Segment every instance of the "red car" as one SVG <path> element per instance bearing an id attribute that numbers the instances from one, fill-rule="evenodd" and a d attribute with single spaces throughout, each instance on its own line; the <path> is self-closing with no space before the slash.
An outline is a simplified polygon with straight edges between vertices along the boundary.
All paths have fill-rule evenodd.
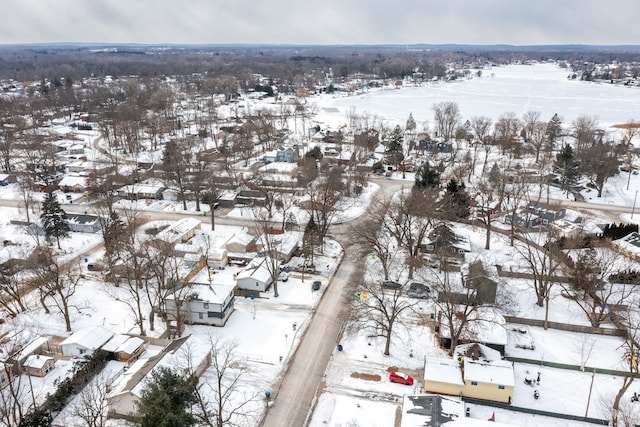
<path id="1" fill-rule="evenodd" d="M 404 373 L 397 371 L 391 371 L 389 375 L 389 379 L 391 383 L 392 382 L 408 385 L 413 385 L 414 381 L 412 377 Z"/>

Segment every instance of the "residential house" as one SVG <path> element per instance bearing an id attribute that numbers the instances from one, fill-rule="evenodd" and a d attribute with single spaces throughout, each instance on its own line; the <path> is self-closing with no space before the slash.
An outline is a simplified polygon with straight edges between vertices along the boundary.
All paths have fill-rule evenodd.
<path id="1" fill-rule="evenodd" d="M 443 358 L 431 357 L 426 357 L 425 362 L 423 387 L 425 391 L 454 396 L 461 395 L 464 384 L 460 363 L 456 360 Z"/>
<path id="2" fill-rule="evenodd" d="M 480 427 L 489 425 L 486 420 L 466 417 L 465 408 L 465 402 L 456 397 L 443 396 L 441 395 L 420 393 L 422 394 L 410 394 L 404 395 L 401 410 L 401 417 L 399 427 Z M 506 424 L 498 424 L 494 427 L 506 427 Z"/>
<path id="3" fill-rule="evenodd" d="M 464 384 L 462 395 L 466 397 L 488 400 L 510 404 L 515 386 L 513 363 L 502 359 L 498 352 L 480 344 L 458 345 L 453 355 L 462 359 Z"/>
<path id="4" fill-rule="evenodd" d="M 132 200 L 146 199 L 149 200 L 161 200 L 165 187 L 159 184 L 139 183 L 131 185 L 127 185 L 117 190 L 118 196 Z"/>
<path id="5" fill-rule="evenodd" d="M 285 148 L 281 148 L 276 151 L 276 162 L 294 163 L 299 160 L 299 156 L 297 151 L 290 147 Z"/>
<path id="6" fill-rule="evenodd" d="M 101 350 L 112 354 L 115 359 L 116 360 L 125 362 L 137 359 L 144 351 L 146 347 L 146 342 L 141 338 L 122 334 L 118 334 L 113 336 L 110 340 L 101 347 Z"/>
<path id="7" fill-rule="evenodd" d="M 180 291 L 167 296 L 165 299 L 165 309 L 169 317 L 175 319 L 181 316 L 185 324 L 203 324 L 217 326 L 224 326 L 226 322 L 234 310 L 234 285 L 194 283 L 178 283 Z"/>
<path id="8" fill-rule="evenodd" d="M 263 192 L 255 190 L 243 190 L 238 192 L 235 201 L 236 205 L 245 206 L 264 206 L 266 200 L 266 196 Z"/>
<path id="9" fill-rule="evenodd" d="M 108 414 L 109 418 L 117 418 L 132 419 L 137 412 L 137 405 L 146 385 L 146 381 L 154 370 L 165 367 L 190 375 L 195 383 L 211 363 L 211 348 L 209 344 L 194 336 L 186 336 L 173 341 L 158 353 L 148 358 L 142 357 L 132 364 L 110 385 L 110 391 L 107 396 Z"/>
<path id="10" fill-rule="evenodd" d="M 94 326 L 81 329 L 77 331 L 60 343 L 63 356 L 73 356 L 77 357 L 88 356 L 100 348 L 114 336 L 113 332 L 101 326 Z"/>
<path id="11" fill-rule="evenodd" d="M 87 178 L 82 176 L 67 175 L 62 178 L 58 184 L 60 190 L 66 193 L 72 192 L 73 193 L 82 193 L 87 191 L 88 187 L 87 182 Z"/>
<path id="12" fill-rule="evenodd" d="M 267 164 L 276 162 L 277 161 L 277 150 L 272 150 L 264 153 L 263 158 L 262 156 L 262 161 Z"/>
<path id="13" fill-rule="evenodd" d="M 242 230 L 244 231 L 236 233 L 226 242 L 225 247 L 229 254 L 245 254 L 248 252 L 255 252 L 257 249 L 256 241 L 255 237 L 250 234 L 244 229 Z"/>
<path id="14" fill-rule="evenodd" d="M 272 232 L 267 235 L 263 234 L 259 236 L 256 242 L 258 251 L 262 254 L 275 258 L 281 263 L 287 263 L 292 257 L 295 251 L 298 249 L 300 241 L 300 233 L 296 232 L 285 232 L 282 230 L 271 230 Z"/>
<path id="15" fill-rule="evenodd" d="M 495 281 L 485 276 L 481 275 L 480 276 L 468 277 L 464 279 L 464 287 L 475 290 L 474 295 L 474 301 L 479 304 L 494 304 L 496 301 L 497 287 L 498 283 Z"/>
<path id="16" fill-rule="evenodd" d="M 17 178 L 16 175 L 12 174 L 6 174 L 2 173 L 4 174 L 0 174 L 0 186 L 6 186 L 12 183 L 13 183 L 17 182 Z"/>
<path id="17" fill-rule="evenodd" d="M 565 217 L 566 213 L 566 209 L 560 206 L 556 206 L 538 201 L 536 202 L 530 202 L 527 207 L 527 212 L 534 215 L 538 217 L 542 220 L 542 225 L 547 225 L 552 222 L 558 219 Z"/>
<path id="18" fill-rule="evenodd" d="M 502 360 L 500 353 L 480 344 L 466 344 L 456 347 L 453 359 L 437 358 L 427 358 L 425 362 L 424 377 L 424 389 L 428 392 L 487 400 L 504 403 L 511 403 L 515 385 L 515 376 L 512 362 Z"/>
<path id="19" fill-rule="evenodd" d="M 154 245 L 168 244 L 171 247 L 175 247 L 178 243 L 182 242 L 182 243 L 186 242 L 194 236 L 196 232 L 201 226 L 200 220 L 191 217 L 187 217 L 172 223 L 170 226 L 158 232 L 153 240 Z"/>
<path id="20" fill-rule="evenodd" d="M 237 274 L 236 278 L 237 288 L 243 290 L 261 292 L 266 291 L 271 285 L 273 281 L 271 272 L 269 270 L 271 261 L 268 256 L 254 258 L 242 271 Z M 278 266 L 276 266 L 277 271 L 279 272 Z"/>
<path id="21" fill-rule="evenodd" d="M 470 240 L 468 236 L 463 234 L 455 233 L 449 238 L 443 238 L 438 237 L 437 229 L 425 236 L 420 246 L 423 251 L 429 253 L 435 253 L 439 249 L 445 249 L 446 254 L 450 256 L 463 257 L 465 253 L 471 252 Z M 446 247 L 442 248 L 437 247 L 439 244 Z"/>
<path id="22" fill-rule="evenodd" d="M 640 261 L 640 234 L 637 232 L 633 232 L 619 239 L 613 241 L 614 245 L 623 253 L 633 259 Z"/>
<path id="23" fill-rule="evenodd" d="M 53 357 L 41 355 L 31 355 L 23 362 L 22 366 L 26 374 L 32 376 L 42 377 L 46 376 L 49 372 L 55 368 L 55 360 Z"/>
<path id="24" fill-rule="evenodd" d="M 102 226 L 100 221 L 100 217 L 96 215 L 84 214 L 70 213 L 66 213 L 65 218 L 69 226 L 70 231 L 78 232 L 91 233 L 96 233 L 100 231 Z"/>

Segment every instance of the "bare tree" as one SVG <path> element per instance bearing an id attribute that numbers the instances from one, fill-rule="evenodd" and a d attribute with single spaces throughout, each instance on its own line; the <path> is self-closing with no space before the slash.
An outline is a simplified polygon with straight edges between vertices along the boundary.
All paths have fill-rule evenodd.
<path id="1" fill-rule="evenodd" d="M 385 288 L 381 281 L 368 278 L 360 281 L 357 288 L 362 290 L 359 297 L 352 301 L 352 317 L 357 328 L 370 330 L 373 336 L 381 337 L 385 339 L 384 355 L 389 355 L 391 343 L 395 327 L 403 323 L 403 313 L 412 311 L 419 301 L 414 299 L 405 298 L 402 287 L 392 288 Z"/>
<path id="2" fill-rule="evenodd" d="M 423 264 L 420 254 L 420 249 L 427 231 L 433 224 L 433 213 L 437 204 L 437 199 L 439 191 L 435 188 L 426 188 L 419 190 L 415 189 L 409 192 L 402 193 L 391 203 L 383 224 L 384 229 L 396 240 L 398 246 L 407 251 L 407 260 L 409 279 L 412 279 L 415 269 Z"/>
<path id="3" fill-rule="evenodd" d="M 264 257 L 264 265 L 270 276 L 274 291 L 274 297 L 278 298 L 278 282 L 277 278 L 280 271 L 279 252 L 281 250 L 282 234 L 278 234 L 274 233 L 273 223 L 268 219 L 270 218 L 267 212 L 259 208 L 253 210 L 254 221 L 253 219 L 253 225 L 259 237 L 257 242 Z"/>
<path id="4" fill-rule="evenodd" d="M 458 104 L 453 102 L 442 102 L 433 105 L 432 109 L 434 114 L 434 122 L 436 129 L 436 136 L 441 136 L 446 142 L 454 137 L 455 130 L 461 119 Z"/>
<path id="5" fill-rule="evenodd" d="M 450 355 L 461 341 L 472 341 L 477 338 L 475 334 L 475 326 L 483 322 L 488 323 L 496 323 L 496 314 L 503 312 L 509 312 L 509 308 L 513 303 L 512 296 L 499 286 L 494 299 L 483 296 L 479 285 L 473 285 L 469 282 L 465 281 L 452 280 L 446 268 L 441 271 L 431 270 L 423 272 L 423 280 L 431 285 L 437 291 L 437 297 L 434 302 L 437 308 L 436 319 L 439 328 L 446 328 L 450 344 Z"/>
<path id="6" fill-rule="evenodd" d="M 116 377 L 104 371 L 93 378 L 91 382 L 85 386 L 74 400 L 71 406 L 71 415 L 80 419 L 84 422 L 87 427 L 105 427 L 107 423 L 108 407 L 107 397 L 109 393 L 110 387 Z"/>
<path id="7" fill-rule="evenodd" d="M 515 241 L 514 247 L 524 261 L 526 267 L 532 275 L 533 285 L 537 300 L 536 303 L 539 307 L 545 307 L 545 315 L 544 328 L 548 329 L 549 313 L 549 301 L 551 297 L 551 290 L 555 283 L 554 277 L 556 273 L 560 268 L 561 264 L 557 258 L 557 252 L 559 249 L 551 233 L 538 233 L 539 239 L 537 243 L 529 239 L 519 238 Z"/>
<path id="8" fill-rule="evenodd" d="M 0 375 L 7 379 L 6 385 L 0 389 L 0 425 L 8 427 L 15 427 L 19 426 L 22 419 L 29 411 L 36 407 L 36 397 L 35 392 L 25 375 L 20 375 L 20 369 L 17 363 L 17 357 L 20 352 L 28 343 L 27 336 L 23 334 L 24 326 L 16 323 L 10 325 L 9 332 L 3 333 L 3 337 L 0 341 Z"/>
<path id="9" fill-rule="evenodd" d="M 574 263 L 569 275 L 570 281 L 565 287 L 566 292 L 574 294 L 574 300 L 587 317 L 593 327 L 598 327 L 603 323 L 610 320 L 615 314 L 616 309 L 627 304 L 634 291 L 634 284 L 616 284 L 608 283 L 608 278 L 616 267 L 620 265 L 618 261 L 619 255 L 611 251 L 598 250 L 588 247 L 576 251 Z"/>
<path id="10" fill-rule="evenodd" d="M 349 230 L 352 244 L 355 245 L 362 256 L 374 255 L 382 268 L 385 280 L 389 280 L 390 269 L 393 264 L 399 251 L 397 247 L 391 244 L 393 240 L 388 229 L 383 227 L 386 220 L 391 220 L 386 217 L 390 211 L 390 201 L 386 200 L 374 200 L 370 206 L 368 212 L 368 216 L 361 220 L 355 222 Z"/>
<path id="11" fill-rule="evenodd" d="M 71 310 L 72 308 L 71 301 L 81 277 L 79 265 L 71 263 L 64 263 L 52 253 L 49 248 L 44 248 L 39 252 L 43 255 L 29 267 L 34 276 L 32 283 L 39 289 L 41 302 L 48 313 L 47 301 L 50 301 L 53 305 L 62 315 L 64 319 L 67 331 L 71 333 Z"/>
<path id="12" fill-rule="evenodd" d="M 211 348 L 211 366 L 205 374 L 206 380 L 201 382 L 196 388 L 196 404 L 198 410 L 196 414 L 202 425 L 213 427 L 240 427 L 257 421 L 258 415 L 255 404 L 259 401 L 259 392 L 254 388 L 242 386 L 242 380 L 250 373 L 250 369 L 237 354 L 237 345 L 233 342 L 224 342 L 215 337 L 211 337 L 209 344 Z"/>

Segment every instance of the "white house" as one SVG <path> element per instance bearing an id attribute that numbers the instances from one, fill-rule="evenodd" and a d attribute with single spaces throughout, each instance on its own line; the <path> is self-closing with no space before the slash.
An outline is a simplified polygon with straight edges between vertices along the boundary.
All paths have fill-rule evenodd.
<path id="1" fill-rule="evenodd" d="M 272 276 L 269 267 L 272 260 L 268 257 L 255 257 L 236 277 L 236 281 L 238 289 L 262 292 L 266 291 L 272 283 Z M 276 270 L 279 271 L 279 265 L 276 265 Z"/>
<path id="2" fill-rule="evenodd" d="M 188 283 L 183 285 L 189 287 L 188 291 L 170 295 L 165 298 L 165 310 L 170 318 L 177 318 L 178 314 L 178 304 L 180 307 L 180 314 L 186 324 L 204 324 L 218 326 L 224 326 L 227 320 L 234 311 L 234 285 L 194 283 Z"/>
<path id="3" fill-rule="evenodd" d="M 279 234 L 271 234 L 269 235 L 263 234 L 259 236 L 256 242 L 258 251 L 265 255 L 277 258 L 280 262 L 284 263 L 288 262 L 299 245 L 301 236 L 301 233 L 297 232 L 287 232 Z M 271 246 L 271 250 L 267 249 Z"/>
<path id="4" fill-rule="evenodd" d="M 180 242 L 185 243 L 194 236 L 197 229 L 201 228 L 201 222 L 195 218 L 187 217 L 173 223 L 168 227 L 157 234 L 154 241 L 167 243 L 173 247 Z"/>
<path id="5" fill-rule="evenodd" d="M 113 337 L 114 333 L 104 327 L 98 326 L 93 326 L 78 330 L 69 337 L 60 343 L 63 356 L 74 356 L 78 357 L 92 354 L 95 351 L 99 349 Z"/>

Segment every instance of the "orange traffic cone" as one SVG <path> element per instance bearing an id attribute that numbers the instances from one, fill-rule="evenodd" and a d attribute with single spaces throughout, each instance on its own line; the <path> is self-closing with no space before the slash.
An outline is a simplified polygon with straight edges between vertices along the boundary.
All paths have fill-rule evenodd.
<path id="1" fill-rule="evenodd" d="M 492 421 L 495 422 L 495 412 L 493 412 L 491 418 L 490 417 L 488 421 Z"/>

